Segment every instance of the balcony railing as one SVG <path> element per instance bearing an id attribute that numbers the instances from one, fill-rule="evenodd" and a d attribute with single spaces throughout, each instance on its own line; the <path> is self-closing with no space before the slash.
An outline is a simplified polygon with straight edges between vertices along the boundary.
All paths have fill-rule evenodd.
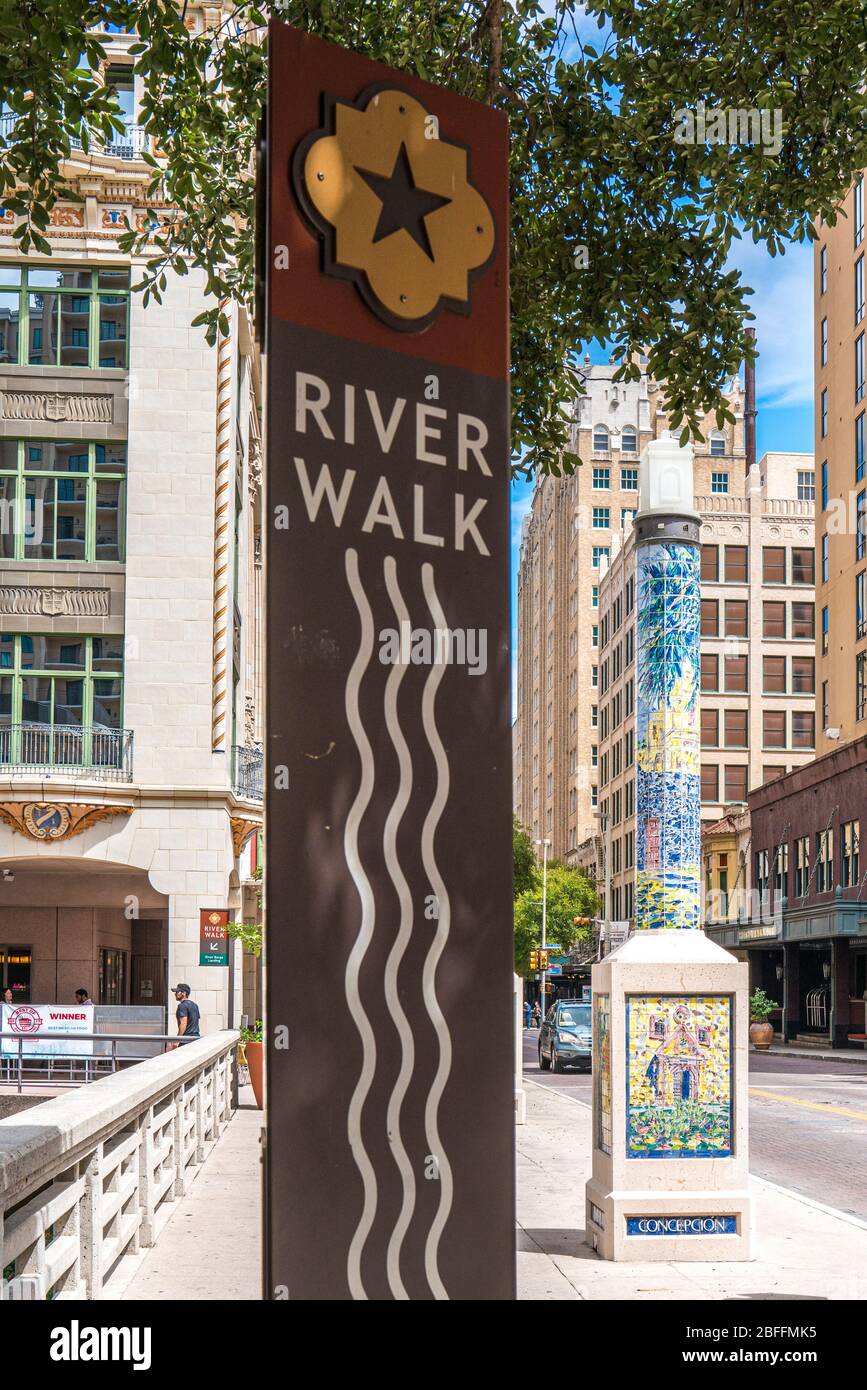
<path id="1" fill-rule="evenodd" d="M 149 151 L 149 137 L 144 127 L 129 123 L 122 132 L 115 131 L 109 140 L 104 141 L 102 137 L 92 133 L 90 140 L 90 152 L 124 160 L 140 159 L 143 151 Z M 19 118 L 15 113 L 0 113 L 0 136 L 5 140 L 10 136 Z M 80 150 L 82 146 L 81 140 L 73 137 L 70 142 L 73 149 Z"/>
<path id="2" fill-rule="evenodd" d="M 247 800 L 263 801 L 263 749 L 253 746 L 234 746 L 232 750 L 232 786 L 237 795 Z"/>
<path id="3" fill-rule="evenodd" d="M 0 726 L 0 777 L 6 774 L 49 773 L 101 781 L 132 781 L 133 734 L 131 730 L 113 729 L 100 726 L 72 726 L 30 723 Z"/>

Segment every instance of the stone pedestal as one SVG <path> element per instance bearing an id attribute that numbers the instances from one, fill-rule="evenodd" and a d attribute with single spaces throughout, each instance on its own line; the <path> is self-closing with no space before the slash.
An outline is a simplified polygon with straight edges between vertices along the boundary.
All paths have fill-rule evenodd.
<path id="1" fill-rule="evenodd" d="M 640 932 L 593 969 L 594 1051 L 593 1175 L 586 1189 L 586 1240 L 605 1258 L 613 1260 L 742 1260 L 751 1258 L 751 1202 L 748 1186 L 747 1112 L 748 968 L 697 930 Z"/>

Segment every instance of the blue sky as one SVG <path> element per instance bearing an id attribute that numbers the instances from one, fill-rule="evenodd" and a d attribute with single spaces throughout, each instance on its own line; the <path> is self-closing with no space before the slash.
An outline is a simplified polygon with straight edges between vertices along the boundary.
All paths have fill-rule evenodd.
<path id="1" fill-rule="evenodd" d="M 744 281 L 754 289 L 752 301 L 759 354 L 756 372 L 758 416 L 757 421 L 757 447 L 759 458 L 766 451 L 812 451 L 814 447 L 813 426 L 812 336 L 813 332 L 812 291 L 812 247 L 792 246 L 783 257 L 771 258 L 765 249 L 746 239 L 736 244 L 730 263 L 742 271 Z M 521 523 L 529 504 L 533 484 L 523 481 L 513 484 L 511 497 L 513 666 L 517 642 L 516 633 L 517 602 L 516 585 Z M 593 362 L 607 361 L 607 353 L 601 345 L 591 344 L 589 350 Z"/>

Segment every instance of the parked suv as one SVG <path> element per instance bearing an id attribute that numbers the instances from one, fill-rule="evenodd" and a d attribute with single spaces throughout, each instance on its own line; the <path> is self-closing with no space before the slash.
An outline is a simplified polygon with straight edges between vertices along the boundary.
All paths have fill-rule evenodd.
<path id="1" fill-rule="evenodd" d="M 590 1070 L 592 1065 L 591 1046 L 592 1027 L 591 1004 L 578 1000 L 559 999 L 550 1009 L 541 1026 L 538 1047 L 539 1063 L 541 1070 L 548 1070 L 553 1066 L 554 1072 L 561 1073 L 568 1066 L 580 1067 L 585 1070 Z"/>

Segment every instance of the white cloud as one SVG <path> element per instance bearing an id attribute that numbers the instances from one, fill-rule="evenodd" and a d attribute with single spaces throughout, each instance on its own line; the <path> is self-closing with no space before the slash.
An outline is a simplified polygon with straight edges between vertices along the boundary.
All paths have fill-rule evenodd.
<path id="1" fill-rule="evenodd" d="M 532 484 L 528 484 L 526 492 L 519 497 L 512 500 L 510 508 L 511 522 L 511 542 L 513 549 L 517 549 L 520 545 L 522 525 L 524 518 L 531 509 L 533 491 Z"/>
<path id="2" fill-rule="evenodd" d="M 812 245 L 794 245 L 781 257 L 771 258 L 764 246 L 755 244 L 746 236 L 735 244 L 728 266 L 741 270 L 745 283 L 755 289 L 749 305 L 756 316 L 754 324 L 760 356 L 756 366 L 758 399 L 767 406 L 810 405 L 813 397 L 813 306 Z"/>

